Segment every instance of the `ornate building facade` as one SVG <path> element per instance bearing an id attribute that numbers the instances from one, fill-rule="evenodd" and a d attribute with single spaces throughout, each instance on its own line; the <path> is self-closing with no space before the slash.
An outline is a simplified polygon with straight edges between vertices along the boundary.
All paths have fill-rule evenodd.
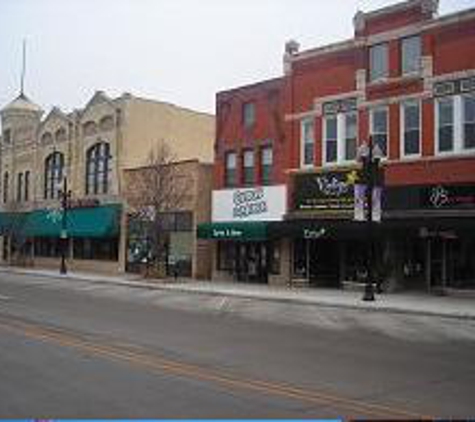
<path id="1" fill-rule="evenodd" d="M 112 99 L 103 92 L 97 91 L 84 108 L 65 113 L 55 107 L 47 115 L 23 94 L 1 110 L 2 127 L 0 168 L 2 253 L 2 263 L 56 267 L 62 247 L 66 244 L 68 264 L 72 269 L 112 273 L 125 271 L 127 259 L 127 202 L 124 197 L 125 187 L 125 171 L 146 165 L 151 150 L 160 142 L 166 142 L 173 152 L 176 161 L 193 160 L 203 163 L 213 162 L 214 117 L 166 103 L 140 98 L 127 94 Z M 61 204 L 67 181 L 67 217 L 65 234 L 63 228 Z"/>

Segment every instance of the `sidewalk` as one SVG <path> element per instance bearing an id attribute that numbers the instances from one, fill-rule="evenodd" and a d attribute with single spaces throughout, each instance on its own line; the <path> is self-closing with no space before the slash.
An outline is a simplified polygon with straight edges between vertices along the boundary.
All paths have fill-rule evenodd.
<path id="1" fill-rule="evenodd" d="M 298 304 L 353 309 L 364 311 L 373 311 L 445 317 L 475 320 L 475 300 L 473 296 L 467 297 L 437 296 L 424 293 L 388 293 L 377 295 L 375 302 L 363 302 L 362 297 L 362 292 L 317 288 L 294 288 L 215 281 L 200 281 L 179 279 L 155 280 L 146 280 L 136 275 L 110 276 L 87 273 L 70 273 L 61 276 L 56 270 L 30 269 L 11 267 L 0 267 L 0 273 L 9 273 L 61 279 L 80 280 L 99 283 L 120 285 L 136 288 L 156 289 L 172 292 L 177 292 L 235 297 L 259 300 L 286 302 Z"/>

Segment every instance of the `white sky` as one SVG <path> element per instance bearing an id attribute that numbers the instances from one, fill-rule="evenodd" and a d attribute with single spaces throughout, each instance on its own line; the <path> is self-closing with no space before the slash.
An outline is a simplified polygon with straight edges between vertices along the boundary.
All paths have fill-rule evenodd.
<path id="1" fill-rule="evenodd" d="M 84 106 L 96 90 L 103 90 L 113 97 L 125 92 L 169 102 L 203 111 L 214 112 L 215 92 L 282 75 L 282 55 L 285 42 L 291 38 L 297 39 L 303 50 L 351 38 L 353 34 L 352 18 L 357 10 L 370 11 L 389 4 L 395 4 L 395 0 L 0 0 L 0 108 L 19 94 L 23 37 L 27 39 L 27 64 L 25 93 L 47 111 L 55 105 L 67 111 Z M 439 13 L 443 15 L 475 6 L 475 0 L 440 0 Z"/>

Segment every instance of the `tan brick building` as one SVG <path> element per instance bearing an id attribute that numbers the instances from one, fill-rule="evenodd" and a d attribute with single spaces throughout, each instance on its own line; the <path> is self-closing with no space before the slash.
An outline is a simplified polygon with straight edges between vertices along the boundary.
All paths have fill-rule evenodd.
<path id="1" fill-rule="evenodd" d="M 65 177 L 70 193 L 66 223 L 68 267 L 78 270 L 91 270 L 111 273 L 124 271 L 126 267 L 127 247 L 127 204 L 124 198 L 124 171 L 145 166 L 150 152 L 156 143 L 165 142 L 170 146 L 177 161 L 191 160 L 197 163 L 213 163 L 214 116 L 186 109 L 167 103 L 145 99 L 126 94 L 112 99 L 101 91 L 97 91 L 83 108 L 67 114 L 55 107 L 47 114 L 22 94 L 0 111 L 2 125 L 0 169 L 0 228 L 2 236 L 1 261 L 5 264 L 21 264 L 57 268 L 61 246 L 60 237 L 62 233 L 61 191 Z"/>

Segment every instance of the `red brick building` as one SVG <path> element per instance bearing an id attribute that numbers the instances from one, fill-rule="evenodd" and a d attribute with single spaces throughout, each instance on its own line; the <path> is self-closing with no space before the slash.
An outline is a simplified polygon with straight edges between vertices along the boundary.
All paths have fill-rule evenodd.
<path id="1" fill-rule="evenodd" d="M 382 203 L 382 220 L 376 230 L 376 256 L 379 276 L 389 287 L 426 288 L 475 288 L 475 9 L 437 18 L 437 0 L 411 0 L 368 13 L 358 12 L 354 19 L 354 37 L 348 40 L 301 52 L 296 42 L 287 43 L 284 59 L 284 78 L 220 93 L 217 97 L 218 135 L 216 145 L 215 188 L 249 185 L 262 186 L 262 158 L 250 159 L 249 148 L 258 158 L 266 139 L 273 140 L 272 184 L 287 184 L 287 209 L 281 222 L 269 223 L 265 243 L 278 238 L 277 244 L 266 251 L 279 257 L 279 276 L 265 281 L 306 283 L 318 285 L 343 286 L 345 281 L 354 281 L 366 258 L 365 225 L 354 221 L 354 186 L 360 166 L 356 157 L 359 146 L 370 138 L 379 146 L 383 156 L 381 162 L 384 184 Z M 245 124 L 250 115 L 255 121 L 250 127 Z M 248 179 L 249 166 L 253 168 L 254 176 Z"/>

